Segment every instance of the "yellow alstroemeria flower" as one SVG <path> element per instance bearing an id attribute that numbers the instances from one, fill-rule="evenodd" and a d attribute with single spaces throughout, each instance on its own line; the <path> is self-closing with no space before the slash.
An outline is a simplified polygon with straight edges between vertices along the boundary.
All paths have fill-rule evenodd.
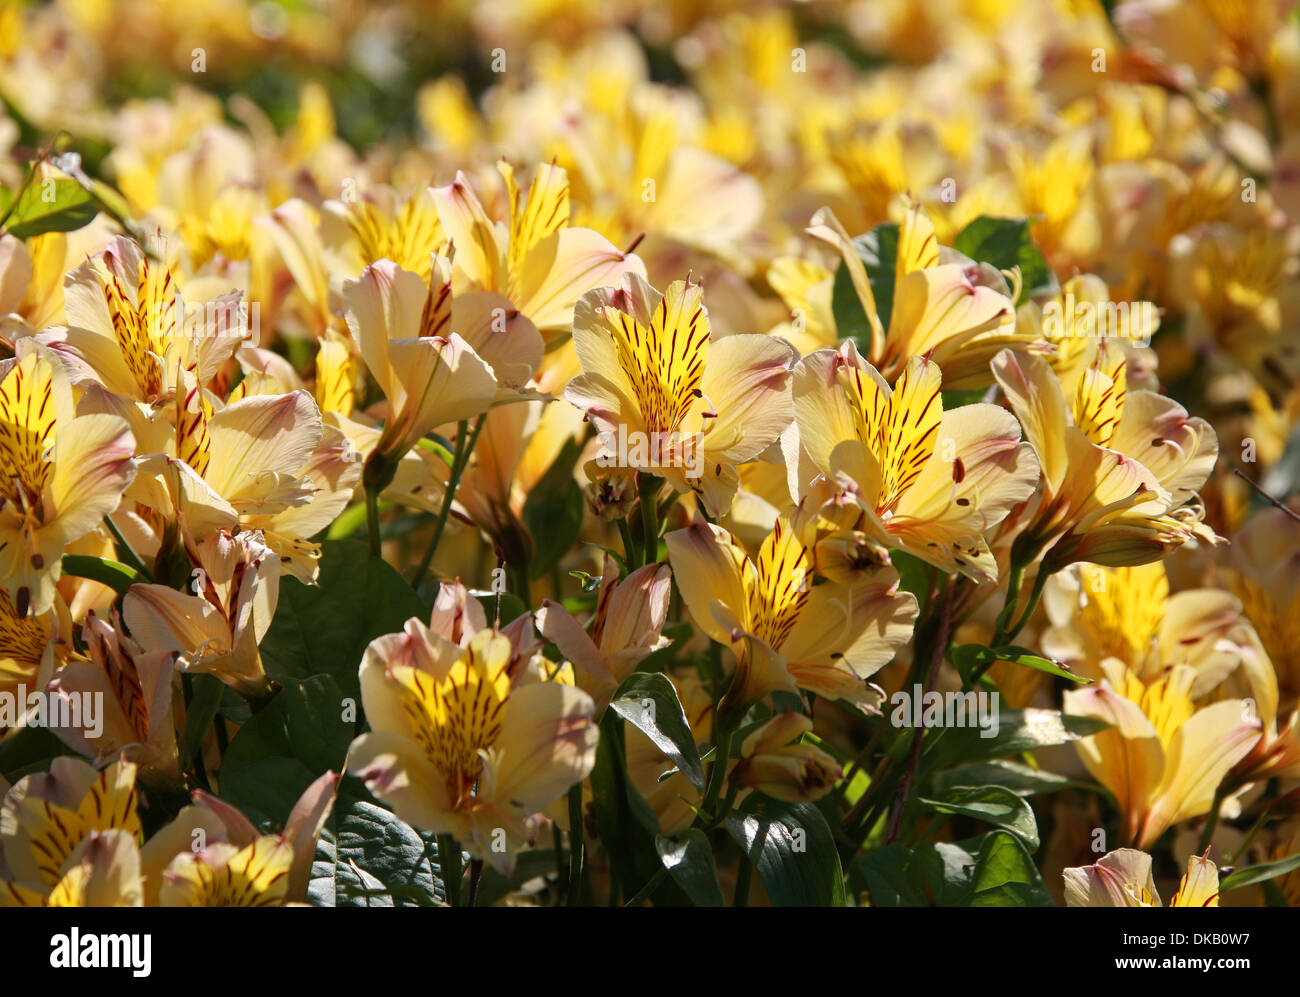
<path id="1" fill-rule="evenodd" d="M 390 188 L 377 185 L 367 188 L 361 196 L 342 201 L 326 201 L 322 208 L 322 237 L 327 257 L 332 263 L 331 270 L 345 278 L 354 278 L 367 266 L 386 259 L 403 269 L 414 272 L 427 282 L 430 278 L 432 256 L 446 248 L 446 241 L 431 188 L 423 188 L 404 200 Z"/>
<path id="2" fill-rule="evenodd" d="M 60 867 L 58 880 L 51 889 L 45 891 L 18 883 L 0 880 L 0 907 L 85 907 L 106 908 L 143 906 L 144 893 L 139 850 L 136 835 L 123 829 L 90 830 Z"/>
<path id="3" fill-rule="evenodd" d="M 153 406 L 196 387 L 206 387 L 247 336 L 248 317 L 242 305 L 242 292 L 234 291 L 198 305 L 186 305 L 174 273 L 166 263 L 151 259 L 137 242 L 121 236 L 114 238 L 104 250 L 69 273 L 64 287 L 68 327 L 40 336 L 64 357 L 76 381 L 95 380 L 113 393 L 142 405 L 149 415 Z M 132 429 L 142 432 L 135 420 Z"/>
<path id="4" fill-rule="evenodd" d="M 0 805 L 0 846 L 12 882 L 45 893 L 54 888 L 64 876 L 71 856 L 92 832 L 116 830 L 126 832 L 136 843 L 142 839 L 142 826 L 137 812 L 136 765 L 119 760 L 98 771 L 86 762 L 68 757 L 54 758 L 48 772 L 26 776 L 11 787 Z"/>
<path id="5" fill-rule="evenodd" d="M 625 274 L 645 275 L 643 263 L 634 255 L 620 250 L 593 229 L 569 227 L 569 186 L 566 171 L 549 163 L 539 166 L 523 200 L 511 168 L 504 161 L 498 165 L 506 184 L 510 214 L 508 224 L 492 222 L 463 173 L 452 184 L 433 189 L 441 225 L 455 251 L 457 290 L 474 288 L 503 295 L 545 335 L 566 331 L 572 321 L 574 305 L 585 292 L 615 283 Z"/>
<path id="6" fill-rule="evenodd" d="M 912 357 L 924 355 L 936 362 L 944 374 L 944 389 L 982 387 L 990 383 L 988 363 L 1002 348 L 1043 352 L 1049 348 L 1036 331 L 1017 328 L 1014 302 L 1019 290 L 1019 276 L 1013 271 L 1013 286 L 993 267 L 968 261 L 943 263 L 935 228 L 919 204 L 910 204 L 899 231 L 895 261 L 893 300 L 887 335 L 865 267 L 849 236 L 829 209 L 818 210 L 807 232 L 839 250 L 871 330 L 871 341 L 866 360 L 890 382 L 896 381 Z"/>
<path id="7" fill-rule="evenodd" d="M 712 338 L 700 285 L 677 280 L 661 295 L 636 275 L 628 275 L 620 288 L 604 288 L 582 297 L 574 316 L 574 342 L 582 370 L 567 386 L 564 396 L 584 413 L 602 435 L 601 463 L 644 471 L 663 477 L 679 493 L 694 493 L 714 517 L 728 510 L 739 483 L 736 465 L 755 459 L 778 439 L 792 419 L 789 385 L 794 350 L 782 340 L 755 333 Z"/>
<path id="8" fill-rule="evenodd" d="M 695 622 L 711 638 L 734 649 L 738 665 L 728 696 L 730 710 L 738 710 L 776 690 L 808 690 L 831 699 L 842 698 L 860 705 L 875 705 L 866 679 L 886 664 L 910 637 L 917 612 L 916 598 L 899 588 L 897 574 L 887 566 L 858 583 L 826 581 L 814 585 L 814 558 L 784 515 L 760 547 L 757 558 L 752 560 L 738 540 L 722 528 L 703 522 L 666 534 L 670 563 L 682 597 Z"/>
<path id="9" fill-rule="evenodd" d="M 1263 727 L 1252 705 L 1243 699 L 1226 699 L 1197 709 L 1191 697 L 1198 673 L 1189 665 L 1176 665 L 1148 685 L 1116 659 L 1107 659 L 1102 665 L 1106 678 L 1095 688 L 1065 691 L 1063 710 L 1069 714 L 1094 717 L 1109 723 L 1111 728 L 1077 742 L 1076 748 L 1090 774 L 1114 796 L 1124 819 L 1124 839 L 1138 848 L 1150 847 L 1169 826 L 1206 814 L 1214 804 L 1216 789 L 1236 763 L 1246 756 L 1259 738 Z"/>
<path id="10" fill-rule="evenodd" d="M 1100 663 L 1109 656 L 1122 660 L 1144 681 L 1152 681 L 1171 664 L 1189 664 L 1198 671 L 1192 694 L 1197 700 L 1216 687 L 1236 668 L 1250 639 L 1239 601 L 1228 591 L 1206 588 L 1170 593 L 1166 569 L 1162 561 L 1145 565 L 1113 568 L 1083 562 L 1077 566 L 1077 576 L 1071 571 L 1058 573 L 1048 582 L 1047 611 L 1053 625 L 1042 635 L 1043 650 L 1055 660 L 1063 661 L 1081 675 L 1094 679 L 1102 677 Z"/>
<path id="11" fill-rule="evenodd" d="M 159 904 L 163 907 L 264 907 L 285 905 L 288 897 L 290 868 L 293 862 L 293 849 L 282 836 L 266 834 L 241 848 L 228 843 L 217 842 L 197 851 L 183 851 L 166 867 L 159 895 Z"/>
<path id="12" fill-rule="evenodd" d="M 100 705 L 95 727 L 91 730 L 84 721 L 80 726 L 61 725 L 54 730 L 61 740 L 86 757 L 98 759 L 119 755 L 137 764 L 141 781 L 166 786 L 180 783 L 179 756 L 172 701 L 175 652 L 165 649 L 145 652 L 135 640 L 124 632 L 120 617 L 115 609 L 110 621 L 89 613 L 80 633 L 88 658 L 75 658 L 62 666 L 48 685 L 49 694 L 62 697 L 94 697 Z"/>
<path id="13" fill-rule="evenodd" d="M 362 472 L 359 454 L 339 428 L 323 425 L 319 408 L 309 392 L 298 390 L 284 394 L 247 396 L 218 409 L 195 392 L 177 400 L 176 432 L 165 453 L 150 454 L 140 459 L 140 471 L 128 496 L 157 514 L 159 535 L 172 523 L 183 523 L 182 532 L 199 538 L 218 530 L 257 530 L 280 558 L 284 569 L 309 585 L 318 571 L 319 545 L 305 539 L 325 529 L 350 502 Z"/>
<path id="14" fill-rule="evenodd" d="M 837 351 L 821 350 L 801 359 L 795 368 L 793 391 L 797 432 L 783 441 L 794 490 L 803 495 L 819 473 L 849 490 L 867 515 L 864 526 L 879 543 L 904 550 L 946 571 L 962 573 L 980 582 L 996 577 L 998 565 L 982 533 L 1002 521 L 1011 509 L 1033 492 L 1040 468 L 1014 417 L 995 405 L 978 403 L 944 411 L 940 390 L 943 378 L 937 363 L 922 357 L 911 358 L 892 389 L 877 370 L 860 357 L 851 340 Z"/>
<path id="15" fill-rule="evenodd" d="M 0 365 L 0 584 L 10 589 L 18 616 L 46 613 L 53 605 L 65 548 L 98 527 L 103 517 L 116 509 L 136 470 L 132 456 L 134 441 L 125 421 L 111 414 L 77 412 L 70 384 L 61 366 L 46 349 L 24 339 L 17 357 Z"/>
<path id="16" fill-rule="evenodd" d="M 1217 438 L 1210 425 L 1170 399 L 1150 391 L 1126 391 L 1125 359 L 1117 347 L 1099 339 L 1095 357 L 1068 400 L 1049 364 L 1041 358 L 1004 351 L 993 360 L 993 372 L 1038 454 L 1042 469 L 1042 494 L 1030 522 L 1017 541 L 1026 557 L 1046 548 L 1045 569 L 1054 571 L 1077 560 L 1112 566 L 1129 566 L 1151 562 L 1195 536 L 1214 537 L 1199 524 L 1199 512 L 1188 504 L 1211 471 L 1217 457 Z"/>
<path id="17" fill-rule="evenodd" d="M 1149 854 L 1135 849 L 1122 848 L 1112 851 L 1092 865 L 1068 868 L 1063 871 L 1066 905 L 1071 907 L 1162 907 L 1152 874 L 1152 860 Z M 1169 907 L 1219 907 L 1219 879 L 1218 868 L 1207 856 L 1190 855 L 1185 873 L 1174 896 L 1169 903 Z"/>
<path id="18" fill-rule="evenodd" d="M 403 820 L 427 831 L 452 833 L 471 853 L 506 873 L 513 866 L 513 855 L 527 839 L 526 818 L 544 809 L 590 773 L 599 732 L 592 720 L 594 705 L 587 694 L 564 683 L 539 681 L 530 669 L 520 670 L 518 684 L 513 684 L 508 670 L 512 659 L 511 640 L 490 630 L 479 632 L 465 648 L 439 635 L 412 618 L 401 633 L 378 638 L 367 648 L 360 671 L 363 704 L 372 730 L 352 743 L 349 768 Z"/>
<path id="19" fill-rule="evenodd" d="M 401 458 L 419 439 L 437 427 L 482 414 L 496 401 L 512 398 L 523 388 L 542 359 L 544 345 L 534 325 L 498 293 L 452 293 L 451 263 L 442 256 L 433 260 L 430 283 L 386 259 L 366 267 L 357 281 L 344 281 L 342 297 L 349 327 L 368 369 L 389 402 L 383 431 L 366 461 L 389 464 Z"/>
<path id="20" fill-rule="evenodd" d="M 231 533 L 223 530 L 208 535 L 188 550 L 193 569 L 190 593 L 157 584 L 134 584 L 123 599 L 123 617 L 135 641 L 147 652 L 176 652 L 178 669 L 183 672 L 213 674 L 238 691 L 255 697 L 266 695 L 270 687 L 257 649 L 271 624 L 278 600 L 281 571 L 280 557 L 266 545 L 261 534 L 250 532 Z"/>

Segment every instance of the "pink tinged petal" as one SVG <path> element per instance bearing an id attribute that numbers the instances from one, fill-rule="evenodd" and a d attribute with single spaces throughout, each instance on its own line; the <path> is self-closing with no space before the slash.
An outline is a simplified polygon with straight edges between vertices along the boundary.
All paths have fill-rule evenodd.
<path id="1" fill-rule="evenodd" d="M 290 869 L 288 900 L 305 900 L 317 841 L 334 805 L 342 776 L 332 771 L 327 771 L 313 782 L 294 805 L 284 828 L 284 836 L 293 849 L 294 858 Z"/>
<path id="2" fill-rule="evenodd" d="M 582 626 L 563 606 L 551 600 L 545 600 L 536 615 L 538 628 L 545 637 L 556 645 L 564 656 L 580 671 L 602 682 L 617 683 L 610 672 L 600 651 Z"/>
<path id="3" fill-rule="evenodd" d="M 212 812 L 225 827 L 226 841 L 241 848 L 257 840 L 260 835 L 258 830 L 239 809 L 227 802 L 203 790 L 195 790 L 190 794 L 194 803 Z"/>
<path id="4" fill-rule="evenodd" d="M 443 779 L 415 741 L 386 730 L 378 730 L 363 735 L 354 741 L 349 751 L 348 771 L 362 780 L 370 792 L 389 805 L 399 818 L 417 828 L 437 833 L 449 832 L 461 837 L 469 827 L 468 819 L 456 810 Z"/>
<path id="5" fill-rule="evenodd" d="M 516 687 L 508 699 L 501 731 L 490 753 L 488 764 L 492 771 L 489 799 L 499 806 L 510 805 L 523 816 L 540 811 L 564 794 L 573 784 L 586 778 L 593 768 L 599 732 L 592 719 L 594 705 L 590 696 L 575 687 L 545 681 Z"/>
<path id="6" fill-rule="evenodd" d="M 485 293 L 468 293 L 455 296 L 452 305 L 452 329 L 462 337 L 477 354 L 490 365 L 497 381 L 513 389 L 520 389 L 529 381 L 543 360 L 545 344 L 535 325 L 507 299 L 499 294 Z"/>
<path id="7" fill-rule="evenodd" d="M 246 493 L 253 493 L 257 477 L 269 474 L 296 476 L 320 444 L 323 432 L 320 411 L 314 399 L 305 391 L 299 390 L 284 395 L 256 396 L 237 401 L 216 413 L 210 423 L 210 458 L 205 480 L 218 494 L 233 502 Z"/>
<path id="8" fill-rule="evenodd" d="M 712 340 L 702 386 L 706 402 L 717 414 L 717 419 L 706 419 L 703 443 L 709 459 L 740 463 L 751 460 L 776 441 L 795 418 L 791 390 L 791 369 L 795 359 L 794 349 L 782 340 L 764 335 L 741 334 Z"/>
<path id="9" fill-rule="evenodd" d="M 668 565 L 660 563 L 643 566 L 630 574 L 613 591 L 608 601 L 600 642 L 602 650 L 609 653 L 637 646 L 648 646 L 656 641 L 666 620 L 671 594 L 671 572 Z"/>
<path id="10" fill-rule="evenodd" d="M 508 238 L 507 229 L 488 218 L 479 200 L 462 172 L 458 172 L 453 184 L 431 189 L 440 223 L 455 252 L 455 267 L 482 290 L 505 292 L 505 269 L 504 248 Z"/>
<path id="11" fill-rule="evenodd" d="M 490 407 L 497 390 L 497 384 L 491 368 L 459 335 L 452 333 L 447 340 L 425 339 L 393 340 L 389 345 L 389 354 L 394 365 L 396 380 L 401 383 L 403 401 L 390 407 L 390 415 L 376 450 L 388 454 L 404 454 L 420 438 L 436 427 L 480 415 Z"/>

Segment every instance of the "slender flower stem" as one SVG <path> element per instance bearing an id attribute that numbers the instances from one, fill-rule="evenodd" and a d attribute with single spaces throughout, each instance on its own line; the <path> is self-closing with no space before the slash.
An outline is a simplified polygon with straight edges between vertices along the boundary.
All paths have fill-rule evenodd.
<path id="1" fill-rule="evenodd" d="M 449 906 L 460 906 L 460 882 L 462 875 L 460 846 L 450 834 L 439 834 L 437 838 L 439 861 L 446 896 Z"/>
<path id="2" fill-rule="evenodd" d="M 648 564 L 658 560 L 658 542 L 659 536 L 657 496 L 662 487 L 662 479 L 647 475 L 642 477 L 640 484 L 640 500 L 643 542 L 643 564 Z"/>
<path id="3" fill-rule="evenodd" d="M 570 787 L 568 794 L 570 853 L 570 871 L 566 902 L 568 906 L 577 906 L 580 898 L 584 858 L 583 813 L 582 782 L 580 781 Z"/>
<path id="4" fill-rule="evenodd" d="M 483 859 L 472 859 L 469 868 L 469 892 L 466 906 L 471 907 L 475 906 L 477 897 L 479 884 L 484 864 Z"/>
<path id="5" fill-rule="evenodd" d="M 377 558 L 381 556 L 381 543 L 378 500 L 378 489 L 367 485 L 365 489 L 366 519 L 369 544 L 370 555 Z"/>
<path id="6" fill-rule="evenodd" d="M 638 892 L 622 906 L 627 907 L 637 907 L 644 903 L 658 888 L 668 874 L 667 868 L 661 866 Z"/>
<path id="7" fill-rule="evenodd" d="M 442 504 L 431 539 L 411 581 L 412 587 L 418 589 L 429 569 L 449 517 L 455 492 L 466 468 L 486 419 L 486 412 L 477 419 L 472 431 L 468 433 L 468 423 L 463 419 L 458 426 L 456 448 Z"/>
<path id="8" fill-rule="evenodd" d="M 1210 846 L 1219 818 L 1223 802 L 1227 794 L 1225 786 L 1221 784 L 1215 791 L 1213 801 L 1200 837 L 1197 849 L 1197 854 L 1203 854 Z"/>
<path id="9" fill-rule="evenodd" d="M 994 637 L 991 643 L 991 647 L 999 647 L 1005 644 L 1015 614 L 1025 569 L 1025 565 L 1013 560 L 1010 572 L 1007 592 L 1003 607 L 996 620 Z"/>
<path id="10" fill-rule="evenodd" d="M 640 566 L 638 549 L 626 519 L 618 519 L 618 526 L 624 549 L 625 558 L 629 572 Z"/>
<path id="11" fill-rule="evenodd" d="M 725 778 L 734 731 L 729 725 L 719 724 L 715 711 L 716 746 L 715 757 L 711 767 L 701 808 L 703 812 L 711 817 L 716 807 Z"/>
<path id="12" fill-rule="evenodd" d="M 733 896 L 733 907 L 742 908 L 747 906 L 752 874 L 752 864 L 746 854 L 742 854 L 739 863 L 735 888 Z"/>
<path id="13" fill-rule="evenodd" d="M 104 521 L 116 543 L 117 550 L 124 563 L 138 572 L 149 582 L 153 582 L 153 575 L 134 549 L 121 532 L 110 516 L 106 515 Z"/>
<path id="14" fill-rule="evenodd" d="M 908 761 L 900 785 L 885 837 L 886 845 L 896 840 L 920 758 L 925 729 L 924 720 L 916 730 Z M 949 644 L 952 608 L 955 585 L 950 583 L 945 593 L 933 655 L 922 695 L 933 687 Z"/>

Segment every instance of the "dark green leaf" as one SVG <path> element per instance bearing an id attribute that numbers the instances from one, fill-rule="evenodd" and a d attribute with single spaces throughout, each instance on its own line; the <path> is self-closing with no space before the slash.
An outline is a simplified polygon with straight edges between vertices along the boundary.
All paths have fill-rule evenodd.
<path id="1" fill-rule="evenodd" d="M 441 880 L 435 835 L 419 832 L 399 819 L 371 797 L 357 779 L 344 778 L 338 798 L 319 840 L 307 896 L 319 906 L 431 906 L 445 903 L 445 890 Z"/>
<path id="2" fill-rule="evenodd" d="M 927 771 L 938 771 L 960 764 L 966 764 L 1017 755 L 1046 747 L 1073 742 L 1106 729 L 1109 725 L 1095 718 L 1066 715 L 1054 710 L 1032 708 L 1023 710 L 999 710 L 997 735 L 985 738 L 980 727 L 941 728 L 933 742 L 924 750 Z"/>
<path id="3" fill-rule="evenodd" d="M 954 241 L 954 248 L 975 261 L 990 264 L 1003 271 L 1019 265 L 1023 279 L 1023 288 L 1018 305 L 1033 293 L 1050 289 L 1052 278 L 1043 255 L 1032 242 L 1029 220 L 981 216 L 968 224 Z"/>
<path id="4" fill-rule="evenodd" d="M 1028 804 L 1008 788 L 990 785 L 981 787 L 956 789 L 946 800 L 920 799 L 921 803 L 938 813 L 965 816 L 1004 828 L 1017 835 L 1031 852 L 1038 849 L 1039 840 L 1035 817 Z"/>
<path id="5" fill-rule="evenodd" d="M 727 831 L 748 856 L 774 906 L 844 906 L 846 902 L 843 875 L 833 835 L 820 811 L 810 803 L 786 804 L 754 792 L 742 806 L 724 821 Z"/>
<path id="6" fill-rule="evenodd" d="M 281 582 L 278 609 L 261 647 L 264 664 L 271 677 L 284 684 L 324 673 L 333 677 L 344 696 L 359 700 L 358 668 L 368 643 L 380 635 L 401 631 L 406 621 L 414 616 L 427 621 L 428 609 L 396 571 L 384 561 L 370 557 L 365 543 L 353 540 L 324 541 L 317 586 L 307 586 L 290 577 Z"/>
<path id="7" fill-rule="evenodd" d="M 183 677 L 190 685 L 192 692 L 186 711 L 185 725 L 181 747 L 181 758 L 187 767 L 198 751 L 204 737 L 211 728 L 222 701 L 226 686 L 214 676 L 201 674 Z"/>
<path id="8" fill-rule="evenodd" d="M 691 829 L 673 839 L 664 835 L 656 835 L 655 846 L 661 860 L 671 876 L 697 906 L 706 907 L 721 907 L 726 905 L 719 883 L 715 861 L 707 838 L 701 829 Z"/>
<path id="9" fill-rule="evenodd" d="M 892 312 L 897 249 L 899 230 L 896 223 L 882 223 L 867 233 L 851 240 L 865 267 L 883 330 L 888 330 Z M 869 355 L 871 350 L 871 327 L 865 311 L 856 293 L 846 265 L 841 261 L 834 278 L 832 296 L 832 308 L 839 338 L 853 338 L 864 355 Z"/>
<path id="10" fill-rule="evenodd" d="M 940 795 L 947 795 L 957 788 L 996 785 L 1002 786 L 1021 796 L 1055 792 L 1078 784 L 1071 779 L 1015 761 L 1002 759 L 987 762 L 965 765 L 939 773 L 934 779 L 934 784 Z"/>
<path id="11" fill-rule="evenodd" d="M 612 699 L 609 707 L 640 730 L 673 761 L 686 777 L 699 789 L 704 788 L 704 773 L 697 746 L 675 688 L 667 677 L 661 673 L 634 672 L 624 681 Z"/>
<path id="12" fill-rule="evenodd" d="M 343 697 L 332 676 L 320 675 L 297 682 L 289 682 L 264 708 L 241 727 L 225 752 L 220 773 L 221 796 L 270 823 L 282 825 L 300 795 L 314 779 L 327 771 L 340 771 L 353 736 L 353 724 L 343 721 Z"/>

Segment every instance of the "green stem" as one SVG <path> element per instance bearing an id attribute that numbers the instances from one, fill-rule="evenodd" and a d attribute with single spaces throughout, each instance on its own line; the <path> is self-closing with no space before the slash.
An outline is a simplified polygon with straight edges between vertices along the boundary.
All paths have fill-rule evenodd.
<path id="1" fill-rule="evenodd" d="M 1223 802 L 1226 796 L 1226 792 L 1223 785 L 1219 785 L 1215 792 L 1211 808 L 1207 816 L 1206 822 L 1201 834 L 1197 848 L 1197 854 L 1203 854 L 1210 846 L 1218 821 Z"/>
<path id="2" fill-rule="evenodd" d="M 715 725 L 718 731 L 716 741 L 715 757 L 711 767 L 701 808 L 705 815 L 712 816 L 716 807 L 726 775 L 734 731 L 730 726 L 719 724 L 715 711 Z"/>
<path id="3" fill-rule="evenodd" d="M 446 897 L 450 907 L 460 906 L 461 854 L 460 846 L 451 834 L 439 834 L 437 838 L 439 861 Z"/>
<path id="4" fill-rule="evenodd" d="M 1025 566 L 1018 562 L 1013 562 L 1010 573 L 1007 592 L 1003 608 L 997 618 L 995 626 L 995 633 L 990 646 L 997 647 L 1005 645 L 1011 622 L 1014 617 L 1025 570 Z"/>
<path id="5" fill-rule="evenodd" d="M 662 487 L 662 479 L 645 474 L 640 480 L 640 498 L 643 544 L 643 564 L 648 564 L 658 560 L 658 541 L 659 537 L 657 496 Z"/>
<path id="6" fill-rule="evenodd" d="M 570 853 L 570 865 L 568 889 L 566 899 L 567 906 L 577 906 L 579 901 L 583 870 L 584 855 L 582 781 L 570 787 L 568 794 Z"/>
<path id="7" fill-rule="evenodd" d="M 115 541 L 117 550 L 123 562 L 143 576 L 147 582 L 153 582 L 153 575 L 131 545 L 123 535 L 110 516 L 106 515 L 104 521 Z"/>
<path id="8" fill-rule="evenodd" d="M 469 878 L 470 879 L 467 906 L 471 908 L 475 906 L 477 898 L 479 884 L 484 864 L 483 859 L 472 859 L 469 869 L 470 873 Z"/>
<path id="9" fill-rule="evenodd" d="M 485 413 L 480 415 L 467 439 L 468 423 L 463 419 L 458 426 L 456 448 L 442 504 L 430 542 L 411 581 L 412 587 L 418 589 L 429 569 L 449 517 L 454 496 L 461 477 L 466 468 L 486 418 Z"/>
<path id="10" fill-rule="evenodd" d="M 369 549 L 371 556 L 377 558 L 381 556 L 381 544 L 378 499 L 378 489 L 367 485 L 365 489 L 366 518 L 369 543 Z"/>
<path id="11" fill-rule="evenodd" d="M 667 869 L 661 866 L 638 892 L 622 906 L 627 907 L 637 907 L 644 903 L 658 888 L 668 874 Z"/>
<path id="12" fill-rule="evenodd" d="M 733 899 L 733 907 L 742 908 L 747 906 L 752 876 L 752 864 L 747 855 L 742 854 L 737 872 L 737 879 Z"/>
<path id="13" fill-rule="evenodd" d="M 638 549 L 626 519 L 618 519 L 618 526 L 624 549 L 625 558 L 629 572 L 640 566 L 640 559 Z"/>

